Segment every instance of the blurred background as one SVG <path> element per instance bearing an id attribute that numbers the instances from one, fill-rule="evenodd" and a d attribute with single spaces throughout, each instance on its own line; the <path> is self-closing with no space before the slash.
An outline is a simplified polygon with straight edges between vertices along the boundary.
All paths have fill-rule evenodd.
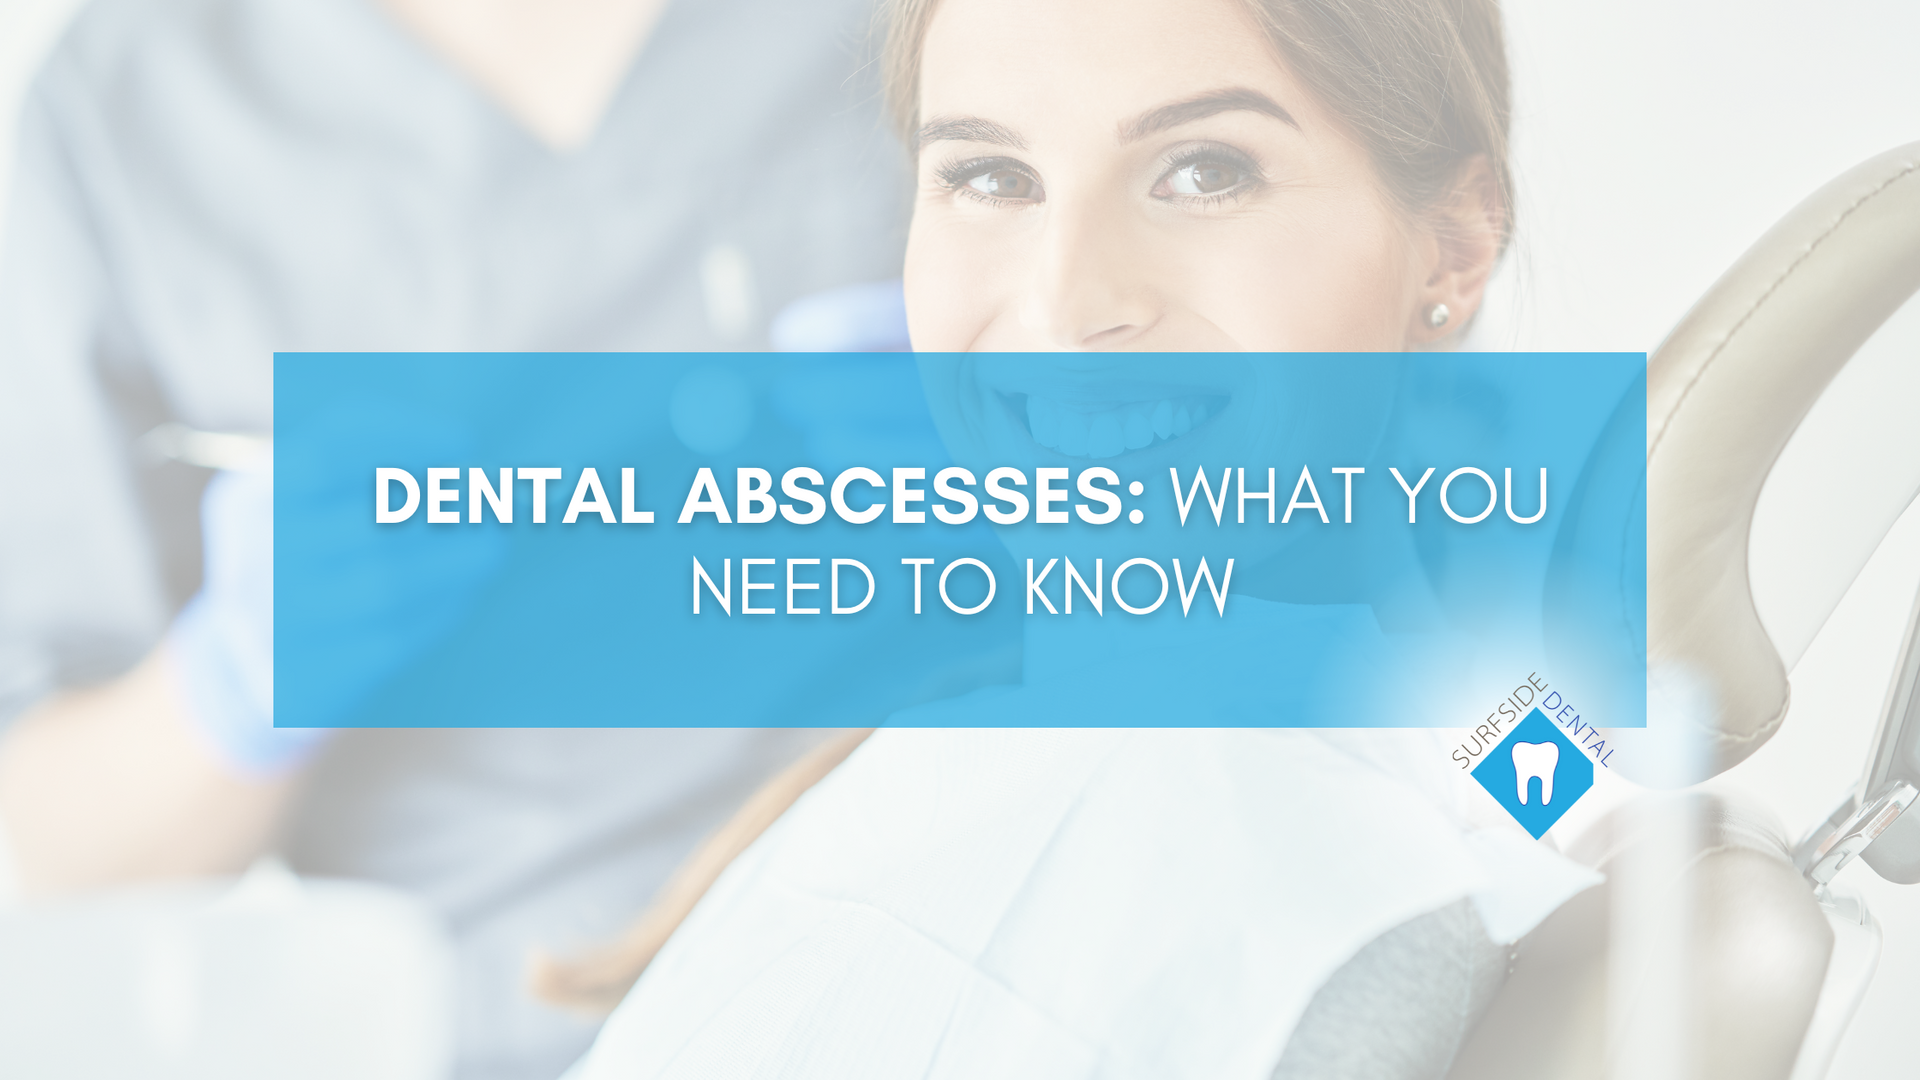
<path id="1" fill-rule="evenodd" d="M 1780 1 L 1625 0 L 1597 7 L 1544 0 L 1506 0 L 1516 87 L 1515 160 L 1520 202 L 1518 241 L 1469 345 L 1490 349 L 1652 350 L 1692 303 L 1767 227 L 1822 183 L 1868 156 L 1920 138 L 1920 97 L 1913 90 L 1920 7 L 1909 0 L 1841 0 L 1821 5 Z M 1912 420 L 1920 399 L 1920 315 L 1910 303 L 1839 380 L 1792 443 L 1763 498 L 1754 533 L 1753 580 L 1769 628 L 1812 640 L 1792 674 L 1793 708 L 1783 732 L 1753 758 L 1714 783 L 1750 792 L 1773 808 L 1791 834 L 1822 818 L 1859 775 L 1920 574 L 1920 447 Z M 1885 949 L 1878 974 L 1830 1073 L 1845 1080 L 1912 1072 L 1912 1011 L 1920 1001 L 1920 890 L 1887 886 L 1861 865 L 1844 877 L 1863 890 L 1885 929 Z M 35 68 L 76 8 L 77 0 L 0 0 L 0 155 L 11 154 L 18 106 Z M 420 960 L 427 980 L 439 959 Z"/>
<path id="2" fill-rule="evenodd" d="M 20 100 L 46 51 L 63 28 L 71 13 L 80 6 L 77 0 L 4 0 L 0 5 L 0 146 L 7 162 L 11 161 Z M 0 193 L 4 193 L 11 169 L 0 170 Z"/>

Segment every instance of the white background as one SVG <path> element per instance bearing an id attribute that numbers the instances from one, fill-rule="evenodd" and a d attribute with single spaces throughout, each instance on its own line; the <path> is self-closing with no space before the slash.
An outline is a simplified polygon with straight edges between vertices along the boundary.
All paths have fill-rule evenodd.
<path id="1" fill-rule="evenodd" d="M 1920 4 L 1909 0 L 1832 0 L 1828 2 L 1619 0 L 1602 5 L 1552 0 L 1507 0 L 1516 87 L 1515 152 L 1521 235 L 1471 343 L 1488 348 L 1649 351 L 1728 264 L 1806 194 L 1859 160 L 1920 138 Z M 1756 525 L 1753 575 L 1764 611 L 1812 630 L 1880 532 L 1920 483 L 1920 307 L 1910 305 L 1898 328 L 1875 343 L 1875 362 L 1849 373 L 1790 448 Z M 1794 709 L 1780 736 L 1721 782 L 1764 797 L 1793 833 L 1823 815 L 1860 769 L 1909 607 L 1920 583 L 1920 507 L 1901 517 L 1793 672 Z M 1920 1001 L 1920 888 L 1890 887 L 1861 865 L 1843 875 L 1865 890 L 1887 933 L 1881 969 L 1831 1074 L 1840 1080 L 1914 1074 L 1920 1063 L 1910 1024 Z M 74 6 L 74 0 L 0 0 L 0 145 L 10 149 L 17 106 L 35 64 Z M 1834 539 L 1816 511 L 1821 481 L 1846 474 L 1878 484 L 1878 524 L 1840 542 L 1858 555 L 1827 556 Z"/>

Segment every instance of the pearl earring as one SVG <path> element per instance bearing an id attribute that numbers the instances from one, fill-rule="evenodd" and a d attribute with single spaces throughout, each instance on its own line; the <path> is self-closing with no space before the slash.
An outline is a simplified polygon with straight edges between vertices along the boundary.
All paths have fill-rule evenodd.
<path id="1" fill-rule="evenodd" d="M 1431 328 L 1438 329 L 1445 326 L 1450 318 L 1450 310 L 1445 303 L 1437 303 L 1428 311 L 1427 322 Z"/>

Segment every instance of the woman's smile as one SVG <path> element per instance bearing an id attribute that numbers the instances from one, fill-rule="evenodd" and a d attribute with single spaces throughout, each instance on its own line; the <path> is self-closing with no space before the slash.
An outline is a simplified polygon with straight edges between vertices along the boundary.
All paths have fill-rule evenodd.
<path id="1" fill-rule="evenodd" d="M 1039 463 L 1058 458 L 1085 460 L 1125 459 L 1127 465 L 1160 471 L 1177 456 L 1188 460 L 1235 419 L 1234 402 L 1250 388 L 1252 371 L 1236 357 L 1111 354 L 1107 353 L 1054 354 L 1018 357 L 975 354 L 961 362 L 961 379 L 977 386 L 980 405 L 977 430 L 996 451 Z"/>
<path id="2" fill-rule="evenodd" d="M 1034 443 L 1068 457 L 1100 459 L 1112 458 L 1185 437 L 1222 412 L 1231 398 L 1216 394 L 1184 393 L 1170 391 L 1116 392 L 1094 395 L 1032 391 L 1023 395 L 1003 395 L 1003 401 L 1016 416 L 1023 418 Z"/>

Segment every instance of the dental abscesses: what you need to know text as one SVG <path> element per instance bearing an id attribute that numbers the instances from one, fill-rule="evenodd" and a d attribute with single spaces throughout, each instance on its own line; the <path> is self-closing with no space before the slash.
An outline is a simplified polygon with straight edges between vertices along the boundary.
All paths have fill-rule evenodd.
<path id="1" fill-rule="evenodd" d="M 997 526 L 1036 525 L 1147 523 L 1147 484 L 1099 465 L 1082 469 L 997 467 L 978 478 L 971 469 L 952 465 L 929 475 L 925 467 L 842 469 L 830 483 L 818 469 L 802 466 L 784 471 L 776 498 L 773 473 L 758 467 L 736 467 L 731 501 L 710 467 L 699 468 L 681 504 L 676 524 L 757 525 L 780 519 L 800 527 L 825 520 L 828 510 L 851 526 L 886 521 L 898 525 L 966 525 L 980 516 Z M 550 487 L 565 491 L 568 475 L 558 467 L 426 468 L 423 478 L 404 468 L 375 469 L 374 521 L 397 526 L 424 510 L 428 525 L 548 523 Z M 1256 486 L 1249 486 L 1247 467 L 1222 467 L 1216 480 L 1200 467 L 1184 482 L 1178 468 L 1169 468 L 1170 511 L 1180 525 L 1239 525 L 1254 524 L 1293 525 L 1295 518 L 1323 525 L 1353 524 L 1355 484 L 1368 482 L 1365 467 L 1335 465 L 1318 470 L 1303 464 L 1284 503 L 1278 467 L 1252 470 Z M 1224 615 L 1235 559 L 1215 568 L 1203 557 L 1195 563 L 1136 558 L 1119 561 L 1109 578 L 1104 559 L 1094 559 L 1091 572 L 1065 557 L 1059 606 L 1045 590 L 1058 558 L 1038 567 L 1026 559 L 1026 614 L 1072 612 L 1074 587 L 1099 615 L 1108 599 L 1129 615 L 1158 611 L 1173 589 L 1188 615 L 1204 581 L 1217 614 Z M 1461 525 L 1477 525 L 1501 515 L 1520 526 L 1541 523 L 1549 510 L 1547 469 L 1537 470 L 1537 491 L 1529 493 L 1523 468 L 1519 509 L 1515 504 L 1515 469 L 1503 467 L 1500 481 L 1475 466 L 1461 466 L 1431 485 L 1438 468 L 1386 471 L 1406 500 L 1408 525 L 1418 525 L 1423 506 Z M 753 579 L 753 568 L 783 560 L 747 558 L 738 569 L 741 614 L 856 614 L 870 606 L 877 588 L 873 569 L 857 559 L 786 558 L 786 606 L 755 606 L 752 593 L 779 588 L 775 581 Z M 978 558 L 960 558 L 929 574 L 934 559 L 904 557 L 900 564 L 911 572 L 913 611 L 922 614 L 931 590 L 956 614 L 984 612 L 1000 592 L 991 568 Z M 654 525 L 657 515 L 641 506 L 633 467 L 620 468 L 618 511 L 596 467 L 580 468 L 560 524 Z M 693 560 L 692 612 L 713 611 L 735 614 L 733 559 L 711 568 Z M 1159 593 L 1151 603 L 1130 603 L 1120 595 L 1120 579 L 1129 572 L 1149 582 L 1140 595 Z M 952 599 L 949 580 L 960 570 L 973 576 L 968 599 Z M 797 580 L 796 574 L 826 573 L 827 580 Z M 823 590 L 832 600 L 824 610 L 815 599 Z"/>

